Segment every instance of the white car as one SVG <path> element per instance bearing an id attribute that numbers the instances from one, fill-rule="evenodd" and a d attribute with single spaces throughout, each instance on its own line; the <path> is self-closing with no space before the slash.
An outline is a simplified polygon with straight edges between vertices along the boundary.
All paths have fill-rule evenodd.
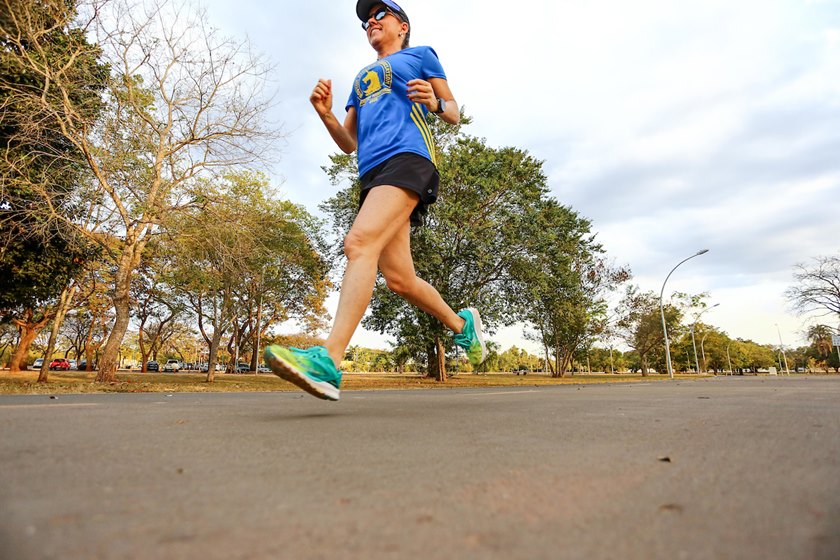
<path id="1" fill-rule="evenodd" d="M 173 359 L 168 359 L 163 368 L 163 372 L 178 372 L 180 369 L 180 361 Z"/>
<path id="2" fill-rule="evenodd" d="M 33 370 L 38 370 L 42 367 L 44 360 L 43 358 L 38 358 L 33 362 L 32 366 Z"/>

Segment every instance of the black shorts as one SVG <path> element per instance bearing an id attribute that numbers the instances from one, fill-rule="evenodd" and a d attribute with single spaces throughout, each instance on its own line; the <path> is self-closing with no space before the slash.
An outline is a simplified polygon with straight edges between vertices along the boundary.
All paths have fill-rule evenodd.
<path id="1" fill-rule="evenodd" d="M 373 168 L 360 178 L 361 188 L 359 208 L 361 208 L 370 189 L 377 186 L 388 185 L 406 189 L 418 194 L 420 198 L 416 207 L 411 215 L 410 220 L 412 226 L 421 226 L 429 205 L 433 204 L 437 199 L 439 183 L 439 174 L 434 164 L 425 157 L 412 153 L 400 153 Z"/>

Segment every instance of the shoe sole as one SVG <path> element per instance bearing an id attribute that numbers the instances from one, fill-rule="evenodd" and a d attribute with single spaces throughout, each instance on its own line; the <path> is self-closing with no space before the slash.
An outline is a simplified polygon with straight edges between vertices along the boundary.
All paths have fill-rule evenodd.
<path id="1" fill-rule="evenodd" d="M 486 344 L 484 338 L 483 327 L 479 312 L 476 308 L 467 308 L 467 311 L 472 315 L 476 334 L 480 344 L 482 353 L 481 358 L 477 365 L 481 365 L 486 360 L 487 354 Z"/>
<path id="2" fill-rule="evenodd" d="M 296 369 L 288 362 L 281 357 L 277 356 L 273 353 L 267 353 L 266 360 L 269 367 L 275 375 L 293 384 L 314 396 L 321 399 L 336 402 L 340 400 L 340 390 L 328 383 L 314 380 Z"/>

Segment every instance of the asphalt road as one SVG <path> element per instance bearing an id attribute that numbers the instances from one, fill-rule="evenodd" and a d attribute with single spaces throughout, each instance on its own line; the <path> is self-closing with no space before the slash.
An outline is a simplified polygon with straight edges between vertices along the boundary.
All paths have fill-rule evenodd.
<path id="1" fill-rule="evenodd" d="M 840 555 L 840 378 L 737 378 L 597 386 L 437 391 L 346 392 L 336 405 L 301 394 L 122 394 L 0 397 L 0 467 L 0 558 L 7 559 L 470 559 L 839 559 Z"/>

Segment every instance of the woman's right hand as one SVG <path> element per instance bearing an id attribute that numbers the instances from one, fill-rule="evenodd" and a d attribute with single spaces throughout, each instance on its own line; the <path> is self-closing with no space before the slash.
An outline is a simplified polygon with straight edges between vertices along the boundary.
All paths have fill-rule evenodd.
<path id="1" fill-rule="evenodd" d="M 320 79 L 314 89 L 310 97 L 310 101 L 315 109 L 322 118 L 327 114 L 332 112 L 332 105 L 333 101 L 331 84 L 331 80 Z"/>

